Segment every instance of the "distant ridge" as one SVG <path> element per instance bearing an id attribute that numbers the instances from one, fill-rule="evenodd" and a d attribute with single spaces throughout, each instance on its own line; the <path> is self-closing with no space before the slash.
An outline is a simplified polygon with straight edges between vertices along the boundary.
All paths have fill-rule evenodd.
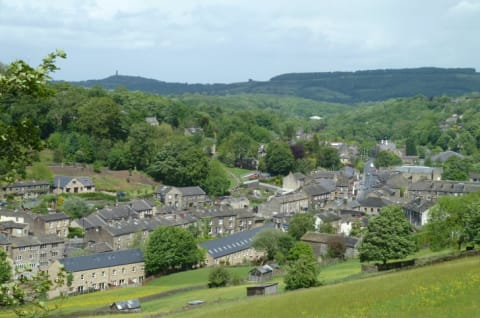
<path id="1" fill-rule="evenodd" d="M 480 91 L 480 75 L 474 68 L 445 68 L 423 67 L 421 68 L 369 70 L 350 72 L 331 72 L 289 73 L 276 76 L 267 81 L 253 81 L 225 84 L 202 84 L 172 83 L 135 76 L 114 75 L 103 79 L 72 82 L 74 84 L 87 87 L 100 86 L 109 89 L 113 89 L 122 86 L 130 90 L 136 90 L 163 95 L 178 95 L 190 93 L 213 95 L 242 94 L 240 93 L 255 94 L 291 95 L 321 101 L 348 103 L 385 100 L 390 98 L 407 97 L 418 95 L 431 96 L 439 96 L 444 95 L 457 96 Z"/>

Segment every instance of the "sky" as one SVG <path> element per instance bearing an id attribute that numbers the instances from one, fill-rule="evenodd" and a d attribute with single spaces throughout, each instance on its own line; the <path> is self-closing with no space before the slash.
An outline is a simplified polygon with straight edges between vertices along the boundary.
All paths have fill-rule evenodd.
<path id="1" fill-rule="evenodd" d="M 140 76 L 169 82 L 208 83 L 223 83 L 242 82 L 250 79 L 263 81 L 279 74 L 297 72 L 320 72 L 407 68 L 427 66 L 442 67 L 472 67 L 480 70 L 480 33 L 480 0 L 206 0 L 0 0 L 0 62 L 7 64 L 20 58 L 35 67 L 49 53 L 62 48 L 67 54 L 67 59 L 56 63 L 62 69 L 52 74 L 53 79 L 72 81 L 104 78 L 114 74 Z"/>

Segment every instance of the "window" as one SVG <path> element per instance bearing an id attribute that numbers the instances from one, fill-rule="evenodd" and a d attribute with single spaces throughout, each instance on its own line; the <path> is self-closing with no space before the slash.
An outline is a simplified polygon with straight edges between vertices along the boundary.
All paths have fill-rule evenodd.
<path id="1" fill-rule="evenodd" d="M 22 256 L 21 255 L 17 255 L 15 258 L 15 260 L 18 260 L 16 261 L 21 260 L 22 260 Z"/>
<path id="2" fill-rule="evenodd" d="M 26 249 L 26 247 L 21 247 L 20 246 L 19 251 L 25 251 Z"/>
<path id="3" fill-rule="evenodd" d="M 132 272 L 136 272 L 136 267 L 134 265 L 132 268 Z"/>
<path id="4" fill-rule="evenodd" d="M 93 279 L 96 278 L 96 273 L 94 273 L 96 272 L 92 273 L 92 275 L 91 275 Z"/>
<path id="5" fill-rule="evenodd" d="M 125 274 L 125 268 L 122 268 L 122 274 Z"/>
<path id="6" fill-rule="evenodd" d="M 102 277 L 105 277 L 105 271 L 102 271 Z"/>
<path id="7" fill-rule="evenodd" d="M 81 274 L 80 277 L 81 280 L 84 280 L 84 274 Z"/>
<path id="8" fill-rule="evenodd" d="M 116 275 L 116 270 L 115 268 L 112 272 L 113 275 Z"/>

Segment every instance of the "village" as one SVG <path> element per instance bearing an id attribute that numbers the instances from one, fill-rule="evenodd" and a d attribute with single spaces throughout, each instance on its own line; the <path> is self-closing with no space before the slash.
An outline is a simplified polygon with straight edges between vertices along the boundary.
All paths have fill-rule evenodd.
<path id="1" fill-rule="evenodd" d="M 385 206 L 400 205 L 412 227 L 419 229 L 428 222 L 429 210 L 440 196 L 459 196 L 480 190 L 479 176 L 472 175 L 469 182 L 441 180 L 441 168 L 415 165 L 406 165 L 385 169 L 376 169 L 369 159 L 362 174 L 344 162 L 345 167 L 337 171 L 314 171 L 310 174 L 291 173 L 283 178 L 282 186 L 278 187 L 247 175 L 241 186 L 230 196 L 211 198 L 199 186 L 183 187 L 160 185 L 150 198 L 141 198 L 118 201 L 81 218 L 73 219 L 63 212 L 52 210 L 47 214 L 32 213 L 27 208 L 11 210 L 4 206 L 0 209 L 0 246 L 6 251 L 15 278 L 25 275 L 34 275 L 39 272 L 56 273 L 62 268 L 72 275 L 72 284 L 63 292 L 71 295 L 123 286 L 140 286 L 146 278 L 145 265 L 140 243 L 146 241 L 150 233 L 159 227 L 180 227 L 196 231 L 205 237 L 212 238 L 198 244 L 207 252 L 203 266 L 259 264 L 265 251 L 258 251 L 251 245 L 255 235 L 264 229 L 276 229 L 287 233 L 291 216 L 303 213 L 313 213 L 315 231 L 306 233 L 301 240 L 311 245 L 317 262 L 322 262 L 332 238 L 342 240 L 345 246 L 345 259 L 357 257 L 361 238 L 361 230 L 367 227 L 370 217 L 378 215 Z M 88 176 L 55 176 L 53 182 L 27 180 L 2 187 L 2 195 L 22 199 L 37 198 L 49 193 L 60 195 L 96 192 L 95 184 Z M 263 203 L 253 206 L 246 194 L 264 198 Z M 458 154 L 450 151 L 435 156 L 441 161 Z M 78 228 L 83 235 L 79 237 L 68 235 L 71 228 Z M 418 158 L 404 158 L 404 161 L 415 163 Z M 51 290 L 51 296 L 59 295 L 60 290 Z M 387 147 L 383 141 L 377 147 Z M 389 149 L 395 150 L 391 143 Z"/>

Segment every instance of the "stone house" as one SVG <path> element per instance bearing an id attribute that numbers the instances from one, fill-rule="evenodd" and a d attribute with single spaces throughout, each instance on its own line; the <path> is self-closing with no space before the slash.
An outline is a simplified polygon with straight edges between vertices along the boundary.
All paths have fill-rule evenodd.
<path id="1" fill-rule="evenodd" d="M 368 197 L 362 200 L 358 200 L 359 205 L 356 209 L 363 212 L 368 215 L 379 215 L 381 211 L 382 208 L 386 206 L 392 205 L 393 203 L 383 198 L 377 197 Z"/>
<path id="2" fill-rule="evenodd" d="M 35 214 L 34 217 L 33 228 L 32 226 L 33 231 L 36 235 L 53 234 L 65 238 L 68 236 L 70 223 L 70 217 L 61 211 L 56 213 L 42 214 Z"/>
<path id="3" fill-rule="evenodd" d="M 255 250 L 252 246 L 253 239 L 260 231 L 273 228 L 272 223 L 264 226 L 251 229 L 220 238 L 200 243 L 199 246 L 207 251 L 207 256 L 205 262 L 207 266 L 213 266 L 221 264 L 232 265 L 238 265 L 252 262 L 264 257 L 264 252 Z"/>
<path id="4" fill-rule="evenodd" d="M 480 184 L 473 182 L 449 181 L 438 181 L 424 180 L 411 184 L 408 189 L 408 194 L 409 198 L 421 198 L 427 200 L 435 200 L 440 197 L 445 196 L 461 196 L 470 193 L 475 192 L 480 190 Z"/>
<path id="5" fill-rule="evenodd" d="M 53 192 L 57 194 L 62 193 L 82 193 L 95 192 L 95 186 L 90 177 L 84 176 L 77 177 L 65 176 L 55 176 L 53 182 L 52 189 L 53 187 Z"/>
<path id="6" fill-rule="evenodd" d="M 24 199 L 34 199 L 41 195 L 48 193 L 50 190 L 50 183 L 46 181 L 39 181 L 34 180 L 30 181 L 22 181 L 16 182 L 6 185 L 2 187 L 2 192 L 3 196 L 10 195 Z"/>
<path id="7" fill-rule="evenodd" d="M 287 191 L 295 191 L 299 189 L 303 186 L 304 186 L 307 181 L 307 177 L 303 174 L 298 172 L 294 173 L 290 172 L 287 176 L 283 177 L 282 182 L 282 188 L 286 190 Z"/>
<path id="8" fill-rule="evenodd" d="M 402 207 L 405 213 L 407 219 L 413 226 L 418 227 L 422 227 L 428 222 L 430 209 L 435 205 L 435 202 L 431 200 L 426 200 L 419 198 L 417 198 L 403 205 Z"/>
<path id="9" fill-rule="evenodd" d="M 62 268 L 73 275 L 72 285 L 69 287 L 65 286 L 58 290 L 52 291 L 51 296 L 59 295 L 61 293 L 65 294 L 80 293 L 97 290 L 103 290 L 120 286 L 126 286 L 133 285 L 138 286 L 142 284 L 145 276 L 144 261 L 143 253 L 138 249 L 130 249 L 96 254 L 84 256 L 73 257 L 57 260 L 50 268 L 49 272 L 54 277 Z"/>
<path id="10" fill-rule="evenodd" d="M 332 240 L 342 240 L 346 249 L 344 255 L 345 258 L 353 258 L 358 256 L 358 250 L 360 243 L 360 239 L 353 237 L 345 236 L 337 234 L 330 234 L 314 232 L 307 232 L 302 236 L 301 241 L 308 243 L 312 247 L 314 255 L 317 259 L 324 257 L 328 254 L 328 249 L 329 245 Z"/>
<path id="11" fill-rule="evenodd" d="M 204 190 L 197 186 L 193 186 L 191 187 L 172 187 L 166 192 L 165 197 L 165 205 L 178 209 L 186 209 L 191 207 L 203 205 L 209 201 L 207 196 Z"/>
<path id="12" fill-rule="evenodd" d="M 34 275 L 39 271 L 45 271 L 55 261 L 63 257 L 63 253 L 65 248 L 65 243 L 63 239 L 55 235 L 13 237 L 9 237 L 4 235 L 0 239 L 0 246 L 6 251 L 7 255 L 12 261 L 13 274 L 16 279 L 23 275 L 28 276 Z M 28 268 L 29 272 L 23 272 Z"/>
<path id="13" fill-rule="evenodd" d="M 265 217 L 270 217 L 273 215 L 280 213 L 293 214 L 307 211 L 309 207 L 309 199 L 307 195 L 304 191 L 300 191 L 281 195 L 274 196 L 268 201 L 260 205 L 258 210 L 259 214 Z"/>

